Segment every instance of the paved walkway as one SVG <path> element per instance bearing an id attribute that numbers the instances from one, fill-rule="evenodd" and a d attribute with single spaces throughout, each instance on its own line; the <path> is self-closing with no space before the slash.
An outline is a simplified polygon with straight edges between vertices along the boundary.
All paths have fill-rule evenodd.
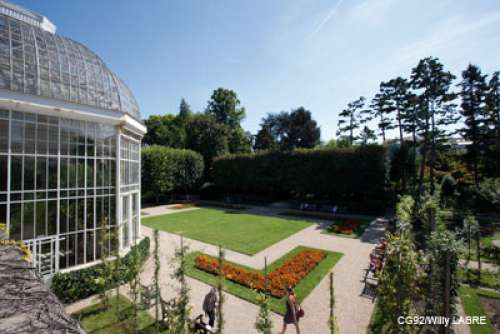
<path id="1" fill-rule="evenodd" d="M 354 239 L 322 234 L 318 224 L 314 224 L 290 237 L 275 244 L 253 256 L 249 256 L 232 251 L 226 251 L 227 259 L 250 267 L 262 269 L 266 255 L 270 263 L 285 254 L 296 246 L 301 245 L 339 252 L 345 254 L 334 268 L 335 277 L 336 305 L 336 313 L 341 333 L 366 333 L 367 328 L 374 305 L 371 299 L 360 295 L 363 288 L 362 278 L 369 259 L 369 254 L 384 231 L 383 224 L 374 222 L 366 231 L 361 239 Z M 314 289 L 302 304 L 307 316 L 301 320 L 302 333 L 310 334 L 323 334 L 328 332 L 327 321 L 329 314 L 329 294 L 328 279 L 326 275 L 318 286 Z M 245 334 L 254 332 L 253 326 L 258 312 L 257 306 L 231 295 L 227 294 L 224 310 L 226 321 L 226 332 L 233 334 Z M 162 264 L 161 275 L 162 296 L 166 299 L 172 298 L 175 294 L 175 282 L 171 279 L 172 267 L 166 264 L 171 263 L 175 248 L 179 243 L 179 236 L 165 232 L 160 232 L 160 253 Z M 209 291 L 209 286 L 199 281 L 189 278 L 188 282 L 191 288 L 191 300 L 193 304 L 193 316 L 202 313 L 201 306 L 204 295 Z M 215 256 L 217 252 L 217 247 L 197 241 L 184 238 L 190 250 L 198 250 Z M 150 259 L 142 276 L 142 280 L 147 284 L 151 283 L 154 269 L 152 258 Z M 282 321 L 280 316 L 273 314 L 273 320 L 276 332 L 281 326 Z M 152 237 L 152 230 L 147 227 L 143 226 L 143 234 Z M 288 332 L 293 333 L 291 327 Z M 260 213 L 273 213 L 265 211 Z"/>
<path id="2" fill-rule="evenodd" d="M 484 271 L 496 272 L 496 271 L 500 270 L 500 266 L 494 263 L 486 262 L 481 261 L 481 270 Z M 461 261 L 460 259 L 460 263 L 463 267 L 467 266 L 470 269 L 478 269 L 478 262 L 473 260 L 471 260 L 467 262 L 467 260 L 462 259 Z"/>

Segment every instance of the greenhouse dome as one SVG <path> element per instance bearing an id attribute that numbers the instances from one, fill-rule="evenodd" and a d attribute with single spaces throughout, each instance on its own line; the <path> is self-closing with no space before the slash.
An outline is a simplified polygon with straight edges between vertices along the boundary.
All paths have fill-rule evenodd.
<path id="1" fill-rule="evenodd" d="M 32 249 L 34 263 L 42 275 L 48 275 L 98 261 L 104 252 L 109 255 L 117 248 L 125 252 L 140 235 L 140 144 L 146 129 L 141 121 L 138 104 L 126 84 L 94 53 L 82 44 L 56 34 L 56 27 L 45 17 L 7 1 L 0 0 L 0 224 L 4 224 L 11 239 L 22 240 Z"/>

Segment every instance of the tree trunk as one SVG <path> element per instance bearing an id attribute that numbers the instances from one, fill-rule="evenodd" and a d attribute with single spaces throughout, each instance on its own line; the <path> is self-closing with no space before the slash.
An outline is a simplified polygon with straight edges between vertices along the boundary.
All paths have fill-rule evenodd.
<path id="1" fill-rule="evenodd" d="M 436 154 L 436 136 L 435 121 L 434 110 L 432 110 L 432 115 L 431 120 L 432 122 L 431 127 L 432 125 L 431 132 L 431 146 L 430 169 L 429 175 L 430 177 L 430 194 L 434 196 L 435 190 L 434 177 L 434 173 Z"/>

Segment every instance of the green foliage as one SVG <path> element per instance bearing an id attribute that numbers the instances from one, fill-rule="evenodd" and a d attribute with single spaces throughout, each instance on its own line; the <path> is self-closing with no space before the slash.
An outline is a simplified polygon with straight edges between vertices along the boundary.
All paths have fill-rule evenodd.
<path id="1" fill-rule="evenodd" d="M 161 265 L 160 261 L 159 252 L 159 231 L 156 229 L 154 229 L 154 264 L 155 266 L 154 271 L 153 282 L 155 289 L 155 329 L 157 334 L 160 329 L 160 293 L 160 289 L 159 274 Z"/>
<path id="2" fill-rule="evenodd" d="M 297 150 L 290 152 L 264 152 L 248 155 L 231 155 L 215 159 L 213 172 L 215 183 L 229 192 L 264 194 L 285 194 L 289 196 L 300 196 L 313 195 L 317 198 L 336 199 L 349 198 L 382 199 L 384 192 L 385 168 L 385 149 L 380 146 L 370 146 L 336 149 Z"/>
<path id="3" fill-rule="evenodd" d="M 487 178 L 479 184 L 479 193 L 482 198 L 489 204 L 494 208 L 500 210 L 500 178 Z"/>
<path id="4" fill-rule="evenodd" d="M 472 169 L 474 173 L 474 177 L 475 185 L 478 186 L 480 177 L 479 174 L 479 168 L 484 162 L 487 149 L 489 131 L 487 110 L 484 106 L 487 87 L 486 82 L 486 75 L 482 74 L 480 68 L 470 63 L 466 70 L 462 72 L 461 93 L 462 100 L 461 107 L 461 113 L 464 118 L 465 127 L 461 129 L 463 138 L 471 142 L 467 147 L 467 153 L 464 157 L 465 160 Z"/>
<path id="5" fill-rule="evenodd" d="M 167 148 L 162 146 L 154 145 L 143 148 L 142 153 L 142 187 L 145 192 L 142 197 L 157 197 L 175 191 L 181 191 L 186 192 L 196 187 L 199 183 L 203 174 L 204 164 L 202 156 L 195 152 L 188 150 Z"/>
<path id="6" fill-rule="evenodd" d="M 150 145 L 160 145 L 175 148 L 185 148 L 186 138 L 185 121 L 177 116 L 168 114 L 166 115 L 153 115 L 144 121 L 148 130 L 143 139 L 143 143 Z"/>
<path id="7" fill-rule="evenodd" d="M 273 326 L 271 318 L 270 297 L 268 290 L 269 285 L 268 279 L 267 258 L 265 258 L 264 274 L 265 280 L 265 292 L 256 291 L 257 295 L 257 304 L 259 308 L 259 312 L 256 320 L 255 327 L 259 333 L 264 334 L 272 334 Z"/>
<path id="8" fill-rule="evenodd" d="M 262 120 L 261 129 L 256 137 L 255 149 L 269 149 L 290 150 L 298 148 L 312 148 L 319 145 L 321 132 L 317 123 L 312 117 L 311 112 L 303 107 L 300 107 L 289 112 L 282 112 L 275 114 L 269 114 Z"/>
<path id="9" fill-rule="evenodd" d="M 416 305 L 419 299 L 420 292 L 418 285 L 419 280 L 418 269 L 418 256 L 413 242 L 410 237 L 408 227 L 405 223 L 408 219 L 408 213 L 411 212 L 413 204 L 411 197 L 404 197 L 398 205 L 398 219 L 403 223 L 399 225 L 398 231 L 394 234 L 389 233 L 386 238 L 387 244 L 385 252 L 385 264 L 382 272 L 379 278 L 378 291 L 378 306 L 380 309 L 385 323 L 384 327 L 386 333 L 410 333 L 414 332 L 414 326 L 399 325 L 397 320 L 398 316 L 407 316 L 416 315 Z"/>
<path id="10" fill-rule="evenodd" d="M 213 116 L 218 123 L 224 124 L 230 127 L 235 127 L 239 126 L 241 121 L 245 118 L 245 109 L 240 106 L 240 102 L 235 91 L 223 88 L 217 88 L 212 94 L 206 109 L 206 113 Z"/>
<path id="11" fill-rule="evenodd" d="M 453 232 L 446 230 L 439 230 L 431 234 L 427 242 L 426 256 L 428 261 L 426 282 L 427 280 L 426 314 L 439 316 L 452 317 L 456 315 L 456 309 L 459 284 L 458 274 L 459 262 L 459 256 L 463 246 L 461 241 L 457 240 L 456 236 Z"/>
<path id="12" fill-rule="evenodd" d="M 274 150 L 278 148 L 278 144 L 276 143 L 274 138 L 272 134 L 271 133 L 271 129 L 267 126 L 262 126 L 260 130 L 256 134 L 254 146 L 254 150 L 258 151 L 265 150 Z"/>
<path id="13" fill-rule="evenodd" d="M 57 273 L 53 278 L 51 288 L 55 295 L 64 303 L 71 303 L 98 293 L 101 291 L 101 286 L 97 281 L 103 271 L 103 264 L 101 263 L 94 266 L 72 271 L 67 273 Z M 133 270 L 130 269 L 132 258 L 131 251 L 118 262 L 113 260 L 114 272 L 110 287 L 129 282 L 133 277 Z M 145 237 L 137 246 L 132 246 L 137 248 L 140 263 L 144 263 L 149 253 L 149 238 Z"/>
<path id="14" fill-rule="evenodd" d="M 186 261 L 185 257 L 188 251 L 188 247 L 184 245 L 183 238 L 181 237 L 181 242 L 180 247 L 176 249 L 174 258 L 176 267 L 172 277 L 174 279 L 178 282 L 179 286 L 175 304 L 172 314 L 171 325 L 171 332 L 177 334 L 189 334 L 190 316 L 191 309 L 189 303 L 189 293 L 190 289 L 186 280 Z"/>
<path id="15" fill-rule="evenodd" d="M 346 109 L 339 113 L 339 117 L 338 126 L 337 136 L 344 136 L 349 139 L 347 140 L 351 146 L 358 137 L 355 132 L 363 121 L 361 118 L 367 112 L 363 109 L 365 105 L 365 98 L 361 96 L 360 98 L 354 101 L 349 103 Z"/>
<path id="16" fill-rule="evenodd" d="M 205 165 L 208 168 L 215 157 L 229 153 L 228 140 L 229 132 L 227 126 L 217 122 L 215 118 L 208 114 L 194 114 L 187 127 L 187 147 L 199 153 L 204 157 Z"/>

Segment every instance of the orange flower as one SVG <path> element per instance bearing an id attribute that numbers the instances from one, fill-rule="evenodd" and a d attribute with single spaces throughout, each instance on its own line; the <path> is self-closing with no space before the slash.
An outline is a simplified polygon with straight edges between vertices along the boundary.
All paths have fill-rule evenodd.
<path id="1" fill-rule="evenodd" d="M 286 288 L 288 285 L 295 286 L 320 262 L 328 255 L 325 252 L 316 250 L 304 250 L 287 260 L 278 268 L 268 275 L 268 289 L 272 296 L 279 298 L 283 297 L 286 293 Z M 240 266 L 232 264 L 224 263 L 222 269 L 225 278 L 236 283 L 262 291 L 265 291 L 265 278 L 263 274 L 259 272 L 249 270 Z M 217 259 L 206 255 L 200 255 L 195 258 L 195 268 L 217 275 L 219 272 L 219 264 Z"/>

